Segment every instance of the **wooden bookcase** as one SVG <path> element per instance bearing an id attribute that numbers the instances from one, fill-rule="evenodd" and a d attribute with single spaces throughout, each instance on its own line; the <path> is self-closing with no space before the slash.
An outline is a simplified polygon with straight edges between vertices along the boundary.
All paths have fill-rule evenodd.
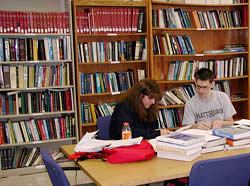
<path id="1" fill-rule="evenodd" d="M 244 57 L 246 60 L 246 75 L 216 79 L 216 82 L 220 80 L 228 80 L 232 94 L 240 93 L 245 95 L 245 98 L 231 100 L 237 112 L 233 119 L 250 118 L 250 105 L 249 100 L 250 92 L 249 85 L 250 81 L 249 76 L 249 3 L 233 4 L 228 5 L 222 4 L 215 5 L 203 4 L 190 4 L 169 2 L 157 1 L 152 0 L 149 4 L 149 23 L 150 40 L 149 44 L 150 52 L 150 76 L 154 79 L 161 85 L 162 90 L 169 90 L 174 87 L 180 87 L 186 84 L 194 83 L 194 80 L 167 80 L 169 66 L 171 61 L 181 61 L 192 60 L 207 61 L 212 59 L 217 60 L 221 60 L 238 57 Z M 187 28 L 169 28 L 165 27 L 163 28 L 153 26 L 152 22 L 154 18 L 152 14 L 153 9 L 158 10 L 165 9 L 168 8 L 181 9 L 184 11 L 190 12 L 194 10 L 199 11 L 208 11 L 213 10 L 228 11 L 239 10 L 242 15 L 245 8 L 246 18 L 246 25 L 232 28 L 199 28 L 195 27 Z M 154 44 L 153 37 L 157 35 L 162 35 L 166 33 L 173 35 L 182 35 L 189 36 L 195 50 L 195 54 L 181 54 L 177 55 L 155 54 L 153 50 Z M 246 51 L 242 52 L 231 52 L 216 54 L 207 54 L 202 51 L 207 50 L 214 50 L 223 49 L 225 44 L 240 44 L 245 44 Z M 161 108 L 182 108 L 184 111 L 184 105 L 170 105 L 166 106 L 162 106 Z"/>
<path id="2" fill-rule="evenodd" d="M 127 56 L 116 59 L 106 58 L 101 62 L 100 60 L 95 62 L 82 62 L 81 58 L 78 57 L 82 51 L 78 51 L 78 43 L 106 43 L 111 42 L 115 43 L 124 42 L 139 41 L 142 37 L 145 45 L 145 39 L 148 41 L 149 36 L 148 31 L 148 1 L 144 0 L 135 2 L 131 1 L 114 0 L 110 1 L 101 0 L 97 1 L 80 0 L 78 1 L 72 1 L 74 26 L 74 35 L 75 33 L 74 42 L 75 49 L 76 71 L 77 97 L 78 101 L 79 131 L 80 137 L 88 131 L 96 130 L 96 122 L 82 123 L 80 103 L 85 102 L 94 104 L 115 102 L 124 91 L 119 90 L 115 92 L 111 91 L 104 91 L 97 93 L 96 90 L 90 93 L 81 93 L 81 73 L 89 73 L 93 74 L 98 73 L 108 73 L 113 72 L 117 73 L 122 72 L 126 72 L 130 69 L 132 69 L 134 76 L 134 82 L 138 81 L 137 73 L 138 69 L 144 70 L 146 76 L 148 76 L 148 53 L 149 55 L 148 47 L 145 46 L 146 57 L 137 59 L 134 58 L 130 59 Z M 136 10 L 143 14 L 143 27 L 141 32 L 135 31 L 131 32 L 125 27 L 129 25 L 128 19 L 128 16 L 124 16 L 125 12 Z M 97 31 L 90 30 L 92 31 L 81 32 L 81 25 L 87 25 L 85 24 L 79 24 L 79 15 L 82 16 L 81 13 L 89 14 L 87 26 L 96 25 Z M 92 14 L 92 10 L 94 16 L 100 13 L 103 18 L 96 17 L 91 20 Z M 107 17 L 107 13 L 109 15 L 114 11 L 114 15 L 110 17 Z M 106 49 L 103 55 L 107 56 L 108 54 Z M 93 89 L 97 88 L 95 82 L 92 88 Z M 119 50 L 121 48 L 117 48 L 113 50 Z M 95 51 L 93 55 L 98 55 Z M 89 46 L 87 50 L 91 50 Z M 119 13 L 124 13 L 123 16 Z M 117 29 L 113 30 L 115 26 Z M 101 31 L 97 30 L 100 28 Z M 98 27 L 99 23 L 100 27 Z"/>
<path id="3" fill-rule="evenodd" d="M 48 60 L 46 57 L 43 61 L 39 56 L 36 60 L 34 56 L 29 59 L 28 55 L 35 54 L 27 50 L 28 46 L 24 45 L 26 52 L 26 60 L 14 60 L 6 61 L 5 59 L 0 61 L 0 65 L 7 65 L 16 67 L 16 73 L 14 70 L 14 81 L 11 73 L 9 78 L 17 84 L 9 87 L 1 86 L 0 91 L 1 96 L 11 94 L 15 95 L 22 94 L 35 94 L 51 91 L 58 92 L 58 98 L 59 102 L 53 102 L 54 106 L 60 104 L 60 108 L 56 110 L 52 110 L 53 104 L 46 106 L 43 111 L 32 110 L 35 103 L 34 99 L 28 98 L 31 102 L 20 103 L 21 97 L 16 98 L 16 104 L 12 107 L 18 107 L 18 103 L 28 108 L 24 111 L 17 112 L 18 108 L 13 109 L 14 114 L 3 114 L 3 105 L 1 101 L 1 113 L 0 118 L 1 126 L 1 130 L 4 130 L 4 123 L 10 122 L 9 126 L 12 127 L 14 122 L 18 122 L 20 127 L 21 136 L 16 137 L 25 139 L 25 135 L 19 122 L 34 120 L 33 121 L 50 119 L 54 121 L 55 118 L 69 118 L 67 125 L 66 120 L 59 123 L 59 128 L 54 127 L 54 132 L 58 132 L 58 136 L 53 137 L 50 126 L 56 126 L 53 122 L 49 124 L 41 123 L 40 128 L 37 123 L 33 126 L 37 127 L 32 129 L 32 134 L 40 136 L 40 139 L 30 138 L 22 142 L 13 141 L 12 143 L 6 143 L 0 144 L 0 150 L 7 149 L 14 149 L 15 147 L 24 148 L 34 148 L 32 147 L 46 148 L 51 151 L 59 151 L 60 145 L 72 144 L 78 141 L 78 134 L 76 104 L 75 75 L 73 41 L 72 23 L 71 4 L 71 0 L 40 1 L 24 0 L 20 1 L 12 0 L 8 2 L 1 1 L 1 12 L 12 12 L 8 15 L 17 15 L 28 11 L 30 20 L 24 18 L 21 24 L 17 24 L 18 19 L 12 19 L 8 24 L 14 28 L 13 31 L 0 33 L 0 38 L 4 40 L 7 38 L 19 40 L 32 41 L 45 40 L 47 37 L 59 43 L 59 39 L 69 39 L 65 43 L 63 53 L 63 58 L 55 58 L 55 53 L 53 59 Z M 31 74 L 27 73 L 27 86 L 20 86 L 20 81 L 24 81 L 24 77 L 19 76 L 21 73 L 18 67 L 21 66 L 28 66 L 27 69 L 31 66 L 42 66 L 43 69 L 42 74 L 36 76 L 32 77 Z M 49 30 L 45 31 L 45 28 L 49 27 L 49 12 L 56 14 L 61 16 L 60 28 L 66 27 L 61 32 L 53 33 L 49 32 Z M 45 79 L 46 73 L 50 75 L 49 71 L 46 71 L 47 67 L 52 69 L 52 66 L 59 66 L 56 70 L 56 75 L 58 80 L 58 84 L 47 84 Z M 40 33 L 35 31 L 36 18 L 32 18 L 35 14 L 47 16 L 47 18 L 40 18 L 40 24 L 36 26 L 40 28 Z M 11 171 L 7 171 L 6 175 L 17 174 L 24 174 L 25 168 L 18 169 Z M 39 172 L 40 170 L 30 167 L 28 172 Z M 41 86 L 35 85 L 36 78 L 40 78 Z M 43 101 L 37 101 L 37 107 L 41 108 Z M 14 32 L 15 27 L 21 26 L 20 32 Z M 61 100 L 66 100 L 70 101 L 68 106 Z M 9 135 L 17 135 L 17 129 Z M 42 138 L 42 131 L 47 136 Z M 38 45 L 32 46 L 32 51 Z M 32 27 L 31 19 L 35 27 Z M 63 19 L 64 14 L 65 15 L 65 22 Z M 50 101 L 55 98 L 51 97 Z M 26 123 L 25 127 L 30 124 Z M 54 28 L 58 26 L 54 24 Z M 49 79 L 53 77 L 47 76 Z M 65 133 L 65 137 L 61 134 Z M 58 68 L 61 64 L 61 69 Z M 22 26 L 24 30 L 22 33 Z M 16 51 L 13 52 L 17 55 Z M 2 22 L 1 26 L 4 26 Z M 43 27 L 43 33 L 41 30 Z M 41 52 L 37 52 L 41 55 Z"/>

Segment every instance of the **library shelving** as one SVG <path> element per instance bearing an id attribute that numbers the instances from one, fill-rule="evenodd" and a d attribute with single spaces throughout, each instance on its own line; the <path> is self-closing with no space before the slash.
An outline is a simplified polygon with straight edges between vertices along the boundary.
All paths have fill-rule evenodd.
<path id="1" fill-rule="evenodd" d="M 195 92 L 193 76 L 196 68 L 207 67 L 214 71 L 216 76 L 216 83 L 221 84 L 219 90 L 223 90 L 228 93 L 237 112 L 233 119 L 250 118 L 249 87 L 249 27 L 249 3 L 225 4 L 197 4 L 185 3 L 167 2 L 152 0 L 149 4 L 149 27 L 150 39 L 149 43 L 150 53 L 150 76 L 160 84 L 163 91 L 171 92 L 175 91 L 176 87 L 182 87 L 178 91 L 186 94 L 190 93 L 190 86 Z M 183 114 L 184 105 L 173 102 L 160 107 L 162 110 L 166 109 L 181 108 Z M 174 119 L 175 126 L 169 127 L 173 129 L 179 126 Z M 178 96 L 178 93 L 174 92 Z"/>
<path id="2" fill-rule="evenodd" d="M 46 148 L 52 151 L 59 151 L 59 145 L 75 143 L 78 139 L 77 115 L 76 102 L 75 77 L 72 22 L 71 7 L 71 0 L 66 0 L 44 1 L 36 1 L 36 3 L 30 0 L 17 1 L 12 0 L 7 3 L 1 1 L 0 19 L 1 17 L 0 32 L 0 128 L 0 143 L 1 169 L 5 170 L 16 168 L 14 159 L 20 162 L 18 168 L 32 166 L 32 162 L 35 162 L 35 158 L 39 157 L 39 148 Z M 24 169 L 18 170 L 13 174 L 25 173 Z M 37 171 L 32 167 L 26 170 Z M 12 173 L 16 171 L 8 171 Z"/>
<path id="3" fill-rule="evenodd" d="M 96 1 L 81 0 L 77 1 L 72 1 L 73 10 L 74 30 L 75 37 L 74 38 L 76 69 L 77 96 L 78 100 L 79 131 L 80 137 L 86 132 L 96 130 L 96 119 L 106 110 L 110 115 L 110 109 L 107 108 L 107 105 L 113 105 L 118 98 L 122 94 L 136 82 L 148 76 L 148 51 L 147 42 L 149 37 L 148 30 L 148 1 L 144 0 L 140 1 L 130 1 L 114 0 L 108 1 L 102 0 Z M 102 112 L 98 107 L 101 108 Z"/>

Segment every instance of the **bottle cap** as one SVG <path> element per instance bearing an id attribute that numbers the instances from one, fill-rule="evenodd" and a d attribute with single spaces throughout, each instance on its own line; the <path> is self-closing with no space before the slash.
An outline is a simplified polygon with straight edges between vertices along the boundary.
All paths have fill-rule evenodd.
<path id="1" fill-rule="evenodd" d="M 129 123 L 128 122 L 124 122 L 123 125 L 129 125 Z"/>

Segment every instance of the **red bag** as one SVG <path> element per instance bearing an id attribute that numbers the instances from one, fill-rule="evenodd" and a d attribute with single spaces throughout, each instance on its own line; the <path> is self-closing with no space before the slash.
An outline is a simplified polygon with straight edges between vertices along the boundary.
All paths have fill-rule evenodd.
<path id="1" fill-rule="evenodd" d="M 140 144 L 124 147 L 119 147 L 112 149 L 105 148 L 104 147 L 103 152 L 107 159 L 107 162 L 114 163 L 121 163 L 132 162 L 136 161 L 147 160 L 151 159 L 155 156 L 155 152 L 151 144 L 147 142 L 144 138 Z"/>

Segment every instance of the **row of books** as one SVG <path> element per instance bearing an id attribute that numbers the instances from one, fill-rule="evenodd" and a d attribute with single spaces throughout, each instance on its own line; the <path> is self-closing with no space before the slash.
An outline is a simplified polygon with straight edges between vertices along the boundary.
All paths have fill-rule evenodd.
<path id="1" fill-rule="evenodd" d="M 49 61 L 64 60 L 71 60 L 70 36 L 61 36 L 57 38 L 47 37 L 46 37 L 42 39 L 26 38 L 0 38 L 0 61 L 30 61 L 45 60 Z"/>
<path id="2" fill-rule="evenodd" d="M 74 108 L 73 105 L 73 99 L 72 88 L 68 89 L 50 89 L 37 92 L 18 92 L 20 91 L 8 92 L 7 94 L 1 93 L 0 96 L 0 116 L 5 115 L 11 115 L 39 113 L 46 112 L 51 112 L 70 111 Z"/>
<path id="3" fill-rule="evenodd" d="M 40 141 L 54 139 L 66 138 L 75 137 L 75 118 L 70 115 L 65 115 L 67 116 L 62 116 L 58 118 L 42 119 L 35 119 L 23 121 L 14 121 L 0 122 L 0 144 L 11 144 L 27 142 L 36 141 Z"/>
<path id="4" fill-rule="evenodd" d="M 166 106 L 169 105 L 181 105 L 187 103 L 193 96 L 197 94 L 195 86 L 195 84 L 186 84 L 181 87 L 174 87 L 164 92 L 163 97 L 160 103 L 161 104 Z M 229 83 L 230 82 L 226 80 L 224 81 L 216 81 L 215 85 L 213 89 L 214 90 L 225 92 L 229 97 L 230 99 L 231 97 L 231 93 Z"/>
<path id="5" fill-rule="evenodd" d="M 69 33 L 69 12 L 41 12 L 7 11 L 0 11 L 0 33 L 53 33 L 64 34 Z"/>
<path id="6" fill-rule="evenodd" d="M 215 10 L 204 11 L 194 10 L 190 11 L 188 10 L 184 10 L 181 8 L 167 8 L 165 9 L 153 9 L 152 12 L 152 26 L 154 27 L 165 28 L 208 28 L 206 29 L 215 28 L 229 28 L 245 26 L 245 21 L 246 17 L 241 18 L 242 16 L 240 11 L 236 10 L 227 11 Z M 243 14 L 245 13 L 243 10 Z"/>
<path id="7" fill-rule="evenodd" d="M 116 62 L 120 61 L 139 60 L 146 60 L 147 58 L 146 38 L 141 38 L 140 41 L 132 41 L 104 42 L 92 42 L 78 43 L 78 61 L 81 63 L 102 62 Z"/>
<path id="8" fill-rule="evenodd" d="M 246 3 L 249 1 L 247 0 L 157 0 L 158 3 L 158 1 L 165 2 L 173 2 L 180 3 L 195 4 L 216 4 L 214 5 L 223 4 L 231 4 Z M 153 1 L 154 3 L 154 0 Z"/>
<path id="9" fill-rule="evenodd" d="M 20 168 L 40 165 L 44 162 L 42 162 L 42 158 L 40 152 L 40 148 L 38 147 L 33 147 L 29 148 L 25 147 L 21 148 L 22 147 L 14 147 L 16 148 L 11 148 L 1 149 L 0 152 L 0 159 L 1 169 L 3 170 Z M 53 159 L 56 160 L 60 159 L 60 158 L 64 157 L 64 154 L 62 152 L 58 152 L 54 151 L 50 153 Z"/>
<path id="10" fill-rule="evenodd" d="M 137 78 L 136 78 L 133 70 L 129 70 L 126 72 L 118 72 L 100 73 L 88 74 L 84 73 L 80 73 L 80 82 L 81 94 L 102 93 L 111 92 L 116 92 L 125 91 L 132 87 L 135 83 L 136 79 L 140 80 L 145 78 L 145 70 L 141 69 L 143 70 L 138 69 L 138 74 Z M 141 77 L 142 75 L 140 74 L 143 74 L 143 78 Z"/>
<path id="11" fill-rule="evenodd" d="M 247 70 L 246 68 L 247 62 L 245 58 L 243 57 L 235 57 L 237 58 L 232 58 L 221 60 L 196 61 L 172 61 L 169 63 L 167 80 L 190 80 L 194 79 L 194 74 L 196 69 L 207 68 L 208 68 L 214 72 L 215 76 L 217 79 L 230 77 L 242 76 L 247 74 Z"/>
<path id="12" fill-rule="evenodd" d="M 164 109 L 159 109 L 157 117 L 159 128 L 172 128 L 177 127 L 182 125 L 182 117 L 183 113 L 181 108 L 173 108 L 169 109 L 163 108 Z"/>
<path id="13" fill-rule="evenodd" d="M 18 64 L 12 65 L 4 64 L 0 64 L 0 88 L 27 88 L 40 87 L 59 86 L 63 86 L 70 85 L 72 81 L 71 70 L 71 64 L 69 63 L 61 63 L 63 64 L 55 65 L 41 65 L 37 64 L 33 65 L 28 65 Z"/>
<path id="14" fill-rule="evenodd" d="M 114 109 L 115 103 L 111 102 L 111 103 L 98 104 L 94 104 L 83 102 L 80 103 L 81 111 L 81 122 L 82 124 L 87 123 L 96 123 L 97 118 L 101 117 L 102 116 L 108 116 L 112 115 Z"/>
<path id="15" fill-rule="evenodd" d="M 164 55 L 170 55 L 191 54 L 195 54 L 195 51 L 190 38 L 189 36 L 182 35 L 184 36 L 176 35 L 170 35 L 167 33 L 163 34 L 165 35 L 154 35 L 153 38 L 153 50 L 154 54 L 159 55 L 163 54 Z"/>
<path id="16" fill-rule="evenodd" d="M 194 22 L 195 27 L 198 28 L 208 28 L 206 29 L 215 28 L 232 28 L 237 27 L 246 26 L 246 20 L 247 18 L 243 16 L 245 13 L 246 9 L 243 9 L 243 10 L 242 14 L 240 11 L 236 10 L 231 10 L 223 11 L 219 10 L 215 9 L 217 10 L 203 11 L 199 11 L 193 10 L 192 14 Z"/>
<path id="17" fill-rule="evenodd" d="M 144 13 L 143 9 L 139 8 L 122 8 L 114 7 L 108 8 L 102 7 L 104 8 L 86 8 L 79 10 L 76 12 L 77 20 L 77 27 L 76 29 L 77 33 L 91 34 L 96 33 L 94 34 L 105 33 L 126 33 L 143 32 L 145 28 L 144 27 Z"/>

